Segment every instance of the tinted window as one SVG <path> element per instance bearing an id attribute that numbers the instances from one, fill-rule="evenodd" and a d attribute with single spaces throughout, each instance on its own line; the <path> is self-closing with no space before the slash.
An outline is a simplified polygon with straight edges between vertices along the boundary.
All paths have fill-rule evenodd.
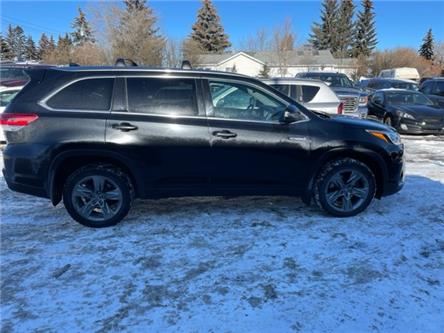
<path id="1" fill-rule="evenodd" d="M 13 90 L 5 91 L 0 93 L 0 107 L 4 107 L 8 105 L 10 102 L 20 90 L 18 88 L 17 90 Z"/>
<path id="2" fill-rule="evenodd" d="M 195 83 L 194 79 L 146 78 L 127 78 L 128 104 L 129 111 L 133 112 L 154 114 L 186 116 L 192 116 L 197 115 L 196 97 L 195 88 Z"/>
<path id="3" fill-rule="evenodd" d="M 382 93 L 375 93 L 372 98 L 372 101 L 373 103 L 382 105 L 384 100 L 383 95 Z"/>
<path id="4" fill-rule="evenodd" d="M 425 94 L 430 94 L 433 86 L 433 81 L 427 81 L 422 85 L 421 92 L 423 92 Z"/>
<path id="5" fill-rule="evenodd" d="M 302 101 L 305 103 L 310 102 L 316 95 L 320 88 L 315 86 L 312 86 L 302 85 Z"/>
<path id="6" fill-rule="evenodd" d="M 48 100 L 47 105 L 53 108 L 58 109 L 81 110 L 100 110 L 102 111 L 109 110 L 111 102 L 112 91 L 114 79 L 110 78 L 106 78 L 102 79 L 87 79 L 76 82 L 63 89 Z"/>
<path id="7" fill-rule="evenodd" d="M 434 89 L 433 93 L 437 95 L 444 96 L 444 81 L 437 81 Z"/>
<path id="8" fill-rule="evenodd" d="M 272 87 L 284 94 L 288 96 L 290 96 L 290 85 L 280 84 L 273 84 Z"/>
<path id="9" fill-rule="evenodd" d="M 286 105 L 277 100 L 273 97 L 257 89 L 250 86 L 236 83 L 214 82 L 209 81 L 213 109 L 208 115 L 211 117 L 234 119 L 262 121 L 276 121 L 280 119 L 284 110 L 286 109 Z"/>
<path id="10" fill-rule="evenodd" d="M 314 73 L 306 73 L 302 76 L 308 78 L 315 79 L 323 81 L 327 84 L 332 87 L 345 87 L 350 88 L 354 87 L 353 83 L 345 74 L 327 73 L 316 73 L 312 72 Z"/>

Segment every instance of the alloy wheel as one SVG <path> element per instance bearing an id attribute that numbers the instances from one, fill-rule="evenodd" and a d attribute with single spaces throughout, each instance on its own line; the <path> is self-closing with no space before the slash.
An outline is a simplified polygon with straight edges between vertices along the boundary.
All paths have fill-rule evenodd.
<path id="1" fill-rule="evenodd" d="M 370 188 L 368 179 L 359 171 L 352 169 L 344 169 L 339 171 L 330 178 L 325 189 L 325 196 L 328 204 L 333 208 L 339 211 L 346 213 L 356 210 L 365 202 L 369 195 Z"/>
<path id="2" fill-rule="evenodd" d="M 122 190 L 120 188 L 113 180 L 107 177 L 98 175 L 92 175 L 83 178 L 74 185 L 71 197 L 74 208 L 79 215 L 88 220 L 97 221 L 104 221 L 113 218 L 119 211 L 122 206 L 123 200 Z"/>

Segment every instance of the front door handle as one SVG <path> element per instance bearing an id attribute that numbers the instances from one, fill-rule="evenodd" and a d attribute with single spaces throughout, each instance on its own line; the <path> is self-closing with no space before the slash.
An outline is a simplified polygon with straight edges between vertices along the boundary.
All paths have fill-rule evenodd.
<path id="1" fill-rule="evenodd" d="M 126 122 L 124 122 L 117 124 L 113 124 L 112 127 L 114 129 L 119 130 L 123 132 L 127 132 L 129 131 L 136 130 L 139 128 L 136 126 Z"/>
<path id="2" fill-rule="evenodd" d="M 212 133 L 213 135 L 224 139 L 234 138 L 238 135 L 237 134 L 232 132 L 228 130 L 223 130 L 219 131 L 215 131 Z"/>

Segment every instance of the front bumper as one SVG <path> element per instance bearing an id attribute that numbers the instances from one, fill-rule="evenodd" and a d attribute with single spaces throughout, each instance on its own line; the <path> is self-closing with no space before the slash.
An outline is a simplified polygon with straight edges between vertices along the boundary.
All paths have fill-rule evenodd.
<path id="1" fill-rule="evenodd" d="M 359 118 L 364 119 L 367 117 L 368 111 L 367 106 L 359 106 L 355 111 L 351 112 L 344 111 L 343 115 L 355 117 Z"/>
<path id="2" fill-rule="evenodd" d="M 398 192 L 403 188 L 405 181 L 405 162 L 404 147 L 401 143 L 401 145 L 396 147 L 390 154 L 390 161 L 387 166 L 387 172 L 388 170 L 387 178 L 383 186 L 383 190 L 380 196 L 386 196 L 394 194 Z"/>
<path id="3" fill-rule="evenodd" d="M 397 128 L 400 133 L 407 134 L 431 134 L 444 135 L 444 121 L 436 120 L 431 121 L 415 120 L 411 119 L 401 118 L 399 121 Z"/>

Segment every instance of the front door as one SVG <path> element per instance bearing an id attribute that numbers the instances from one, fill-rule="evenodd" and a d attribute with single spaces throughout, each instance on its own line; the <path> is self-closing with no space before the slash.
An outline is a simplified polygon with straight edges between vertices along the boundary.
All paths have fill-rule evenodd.
<path id="1" fill-rule="evenodd" d="M 204 87 L 210 136 L 212 169 L 211 182 L 213 189 L 230 192 L 234 189 L 243 193 L 262 194 L 287 191 L 298 192 L 306 171 L 305 167 L 309 151 L 309 142 L 307 128 L 308 117 L 292 124 L 286 124 L 281 121 L 288 104 L 263 88 L 247 82 L 228 80 L 204 80 Z"/>

